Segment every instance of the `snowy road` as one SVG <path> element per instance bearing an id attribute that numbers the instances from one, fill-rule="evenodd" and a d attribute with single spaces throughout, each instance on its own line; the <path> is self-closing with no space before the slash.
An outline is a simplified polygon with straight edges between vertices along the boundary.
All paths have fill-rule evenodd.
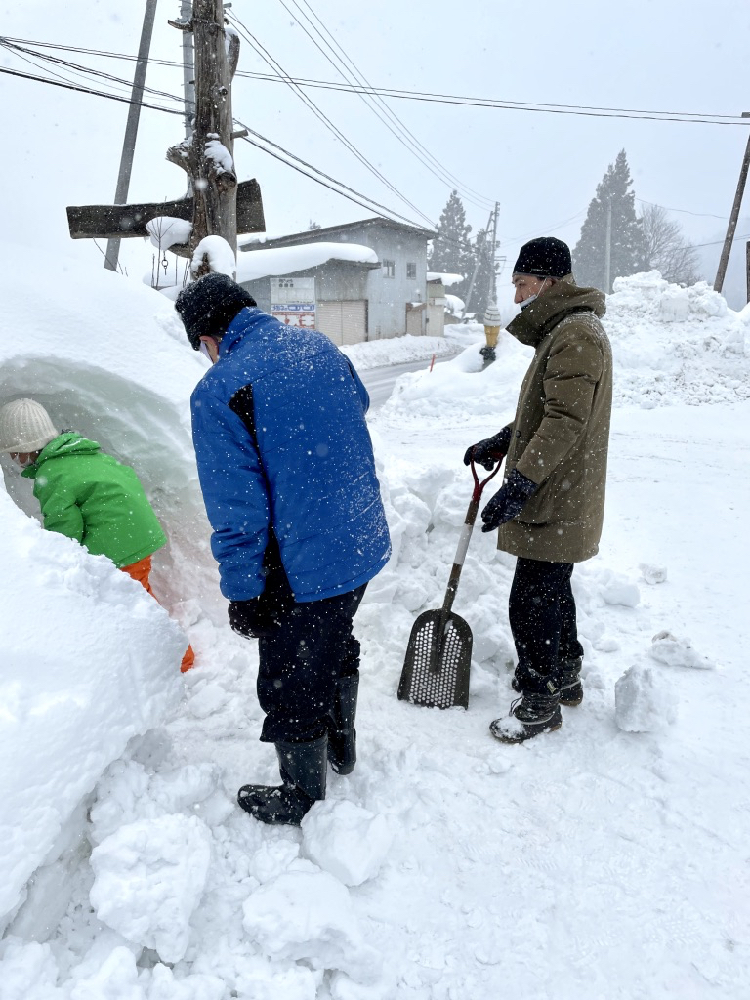
<path id="1" fill-rule="evenodd" d="M 402 374 L 430 369 L 431 359 L 427 359 L 371 369 L 360 373 L 360 377 L 365 385 L 370 396 L 370 412 L 372 413 L 380 408 L 390 396 L 397 378 Z M 446 360 L 446 358 L 437 358 L 435 362 L 436 365 Z"/>

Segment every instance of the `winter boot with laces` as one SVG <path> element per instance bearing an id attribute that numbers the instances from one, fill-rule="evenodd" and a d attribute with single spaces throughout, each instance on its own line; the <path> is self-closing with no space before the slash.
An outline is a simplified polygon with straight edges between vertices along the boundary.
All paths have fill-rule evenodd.
<path id="1" fill-rule="evenodd" d="M 359 676 L 355 674 L 338 679 L 336 685 L 334 703 L 328 737 L 328 761 L 335 772 L 342 775 L 348 775 L 353 771 L 356 761 L 356 733 L 354 728 Z"/>
<path id="2" fill-rule="evenodd" d="M 520 743 L 541 733 L 559 729 L 562 725 L 562 713 L 560 707 L 560 689 L 555 680 L 540 674 L 533 669 L 519 666 L 516 673 L 516 679 L 522 687 L 522 695 L 512 703 L 509 715 L 505 718 L 493 721 L 489 727 L 493 736 L 502 742 L 510 744 Z"/>
<path id="3" fill-rule="evenodd" d="M 277 742 L 275 746 L 278 758 L 282 785 L 277 787 L 258 785 L 246 785 L 239 788 L 238 803 L 242 809 L 265 823 L 298 825 L 315 802 L 325 798 L 326 784 L 327 746 L 328 737 L 325 735 L 317 740 L 305 743 Z"/>

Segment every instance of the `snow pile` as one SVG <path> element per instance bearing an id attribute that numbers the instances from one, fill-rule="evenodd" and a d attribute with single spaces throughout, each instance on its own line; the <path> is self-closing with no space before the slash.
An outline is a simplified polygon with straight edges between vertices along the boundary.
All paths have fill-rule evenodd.
<path id="1" fill-rule="evenodd" d="M 192 229 L 192 222 L 183 219 L 166 216 L 160 216 L 146 223 L 146 227 L 151 244 L 161 252 L 168 250 L 174 245 L 180 245 L 188 243 Z"/>
<path id="2" fill-rule="evenodd" d="M 4 745 L 2 779 L 2 834 L 5 845 L 0 894 L 0 916 L 8 917 L 18 905 L 24 883 L 40 864 L 50 866 L 37 873 L 35 885 L 45 883 L 48 897 L 73 842 L 78 843 L 82 822 L 75 811 L 111 762 L 121 756 L 131 738 L 161 724 L 182 693 L 178 664 L 187 641 L 179 628 L 144 590 L 102 557 L 92 558 L 81 546 L 57 534 L 44 532 L 33 519 L 41 516 L 29 482 L 5 456 L 1 459 L 6 490 L 0 492 L 5 524 L 3 565 L 13 568 L 13 583 L 0 602 L 6 638 L 0 735 Z M 170 304 L 153 291 L 110 272 L 94 272 L 63 260 L 45 268 L 45 295 L 39 295 L 38 279 L 22 254 L 6 246 L 6 265 L 0 280 L 6 326 L 23 334 L 3 339 L 0 403 L 30 395 L 46 406 L 57 428 L 72 428 L 100 442 L 105 450 L 136 469 L 170 542 L 154 556 L 153 590 L 183 625 L 190 625 L 220 600 L 214 565 L 208 549 L 209 531 L 198 487 L 189 429 L 188 396 L 206 365 L 188 346 Z M 32 925 L 37 911 L 33 896 L 18 919 Z"/>
<path id="3" fill-rule="evenodd" d="M 686 288 L 666 282 L 656 271 L 615 279 L 614 293 L 607 298 L 607 311 L 604 322 L 612 345 L 615 363 L 615 396 L 617 404 L 634 403 L 649 407 L 682 401 L 692 404 L 727 402 L 750 398 L 750 312 L 736 313 L 729 310 L 723 297 L 704 282 Z"/>
<path id="4" fill-rule="evenodd" d="M 4 928 L 26 896 L 23 886 L 40 865 L 52 866 L 40 876 L 43 898 L 32 898 L 32 908 L 40 920 L 54 919 L 56 891 L 62 891 L 62 911 L 68 903 L 54 863 L 78 841 L 83 819 L 68 823 L 80 802 L 91 793 L 107 765 L 122 754 L 131 738 L 162 722 L 181 695 L 179 664 L 187 642 L 179 628 L 143 589 L 103 557 L 92 557 L 73 541 L 46 531 L 16 508 L 5 492 L 0 490 L 0 508 L 5 529 L 0 536 L 0 562 L 12 575 L 12 585 L 4 588 L 0 608 L 0 627 L 3 637 L 3 661 L 0 685 L 0 837 L 4 846 L 0 859 L 0 923 Z"/>
<path id="5" fill-rule="evenodd" d="M 234 279 L 236 275 L 237 267 L 234 253 L 226 239 L 217 235 L 210 235 L 203 238 L 196 246 L 191 261 L 191 272 L 194 276 L 199 273 L 201 267 L 207 263 L 211 271 L 224 274 Z"/>
<path id="6" fill-rule="evenodd" d="M 395 365 L 430 358 L 433 354 L 440 357 L 455 354 L 456 347 L 441 337 L 412 336 L 408 334 L 400 337 L 341 347 L 341 349 L 351 360 L 358 372 L 388 365 Z"/>

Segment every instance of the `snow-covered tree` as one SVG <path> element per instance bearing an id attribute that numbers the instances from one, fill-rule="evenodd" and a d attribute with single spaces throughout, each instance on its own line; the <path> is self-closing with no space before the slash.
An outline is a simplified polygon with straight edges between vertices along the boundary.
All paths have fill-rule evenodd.
<path id="1" fill-rule="evenodd" d="M 573 252 L 574 274 L 579 285 L 598 287 L 609 293 L 614 277 L 629 275 L 642 269 L 645 252 L 643 229 L 635 210 L 635 194 L 624 148 L 617 156 L 614 164 L 610 164 L 590 204 L 580 237 Z M 610 288 L 605 288 L 605 266 L 608 210 L 611 210 L 610 247 Z"/>
<path id="2" fill-rule="evenodd" d="M 469 243 L 469 236 L 472 227 L 467 224 L 465 210 L 457 190 L 453 190 L 440 216 L 438 227 L 438 235 L 433 244 L 429 262 L 431 270 L 466 275 L 465 281 L 451 289 L 460 297 L 464 297 L 474 265 L 472 248 Z"/>

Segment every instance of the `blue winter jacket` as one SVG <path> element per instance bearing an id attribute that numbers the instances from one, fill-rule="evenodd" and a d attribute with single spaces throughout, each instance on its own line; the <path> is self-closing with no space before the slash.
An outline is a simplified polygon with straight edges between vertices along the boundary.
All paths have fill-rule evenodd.
<path id="1" fill-rule="evenodd" d="M 199 382 L 191 397 L 192 431 L 200 481 L 208 516 L 213 528 L 212 549 L 220 568 L 222 594 L 232 601 L 258 597 L 264 590 L 263 560 L 271 528 L 278 542 L 282 564 L 297 602 L 312 602 L 351 591 L 375 576 L 390 557 L 390 541 L 365 414 L 370 398 L 347 358 L 323 335 L 313 330 L 289 327 L 256 308 L 245 308 L 234 318 L 220 344 L 220 359 Z"/>

